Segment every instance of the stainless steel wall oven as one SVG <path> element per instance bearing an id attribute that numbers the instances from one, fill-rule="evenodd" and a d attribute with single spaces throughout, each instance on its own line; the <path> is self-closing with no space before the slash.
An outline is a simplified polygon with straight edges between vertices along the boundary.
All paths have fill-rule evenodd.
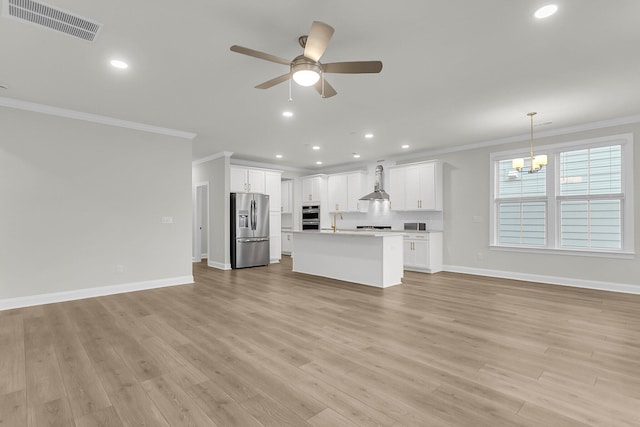
<path id="1" fill-rule="evenodd" d="M 302 205 L 302 230 L 320 230 L 320 206 L 316 204 L 312 205 Z"/>

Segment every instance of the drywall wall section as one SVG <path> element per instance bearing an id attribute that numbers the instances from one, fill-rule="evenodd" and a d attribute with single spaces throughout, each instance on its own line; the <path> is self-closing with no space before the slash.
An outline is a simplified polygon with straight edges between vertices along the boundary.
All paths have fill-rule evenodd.
<path id="1" fill-rule="evenodd" d="M 0 107 L 0 308 L 11 306 L 12 301 L 20 305 L 132 290 L 192 282 L 191 245 L 191 140 Z"/>

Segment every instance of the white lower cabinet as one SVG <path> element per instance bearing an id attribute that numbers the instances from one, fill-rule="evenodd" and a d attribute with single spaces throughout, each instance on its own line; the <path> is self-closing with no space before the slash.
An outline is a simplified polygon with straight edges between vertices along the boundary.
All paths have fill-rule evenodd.
<path id="1" fill-rule="evenodd" d="M 424 232 L 422 233 L 408 233 L 404 238 L 404 266 L 405 270 L 433 273 L 442 271 L 442 232 Z"/>
<path id="2" fill-rule="evenodd" d="M 282 238 L 282 242 L 281 247 L 282 254 L 288 255 L 292 255 L 293 247 L 293 233 L 291 232 L 283 231 L 281 234 Z"/>

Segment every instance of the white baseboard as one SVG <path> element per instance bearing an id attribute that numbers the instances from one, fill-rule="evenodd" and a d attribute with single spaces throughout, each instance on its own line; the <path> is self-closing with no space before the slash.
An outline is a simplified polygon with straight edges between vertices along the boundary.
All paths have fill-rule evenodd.
<path id="1" fill-rule="evenodd" d="M 210 267 L 219 269 L 224 270 L 229 270 L 231 269 L 231 265 L 230 263 L 228 264 L 216 262 L 217 261 L 208 260 L 206 264 Z"/>
<path id="2" fill-rule="evenodd" d="M 0 311 L 24 307 L 54 303 L 97 297 L 122 293 L 153 289 L 171 286 L 193 284 L 194 280 L 193 276 L 177 277 L 123 284 L 67 291 L 14 298 L 0 299 Z"/>
<path id="3" fill-rule="evenodd" d="M 540 275 L 496 270 L 483 269 L 471 267 L 444 265 L 444 271 L 492 277 L 511 279 L 557 285 L 590 289 L 633 294 L 640 294 L 640 285 L 610 282 L 596 281 L 553 276 Z"/>

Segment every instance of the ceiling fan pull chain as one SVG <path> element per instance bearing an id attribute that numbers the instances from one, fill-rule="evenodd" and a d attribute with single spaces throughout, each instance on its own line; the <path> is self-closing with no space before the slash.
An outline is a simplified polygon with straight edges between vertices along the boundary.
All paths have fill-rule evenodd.
<path id="1" fill-rule="evenodd" d="M 324 72 L 321 72 L 321 78 L 322 92 L 321 97 L 324 98 L 325 98 L 324 83 L 325 82 L 324 77 Z"/>
<path id="2" fill-rule="evenodd" d="M 288 101 L 291 102 L 293 101 L 292 96 L 292 80 L 290 77 L 289 82 L 289 97 Z"/>

